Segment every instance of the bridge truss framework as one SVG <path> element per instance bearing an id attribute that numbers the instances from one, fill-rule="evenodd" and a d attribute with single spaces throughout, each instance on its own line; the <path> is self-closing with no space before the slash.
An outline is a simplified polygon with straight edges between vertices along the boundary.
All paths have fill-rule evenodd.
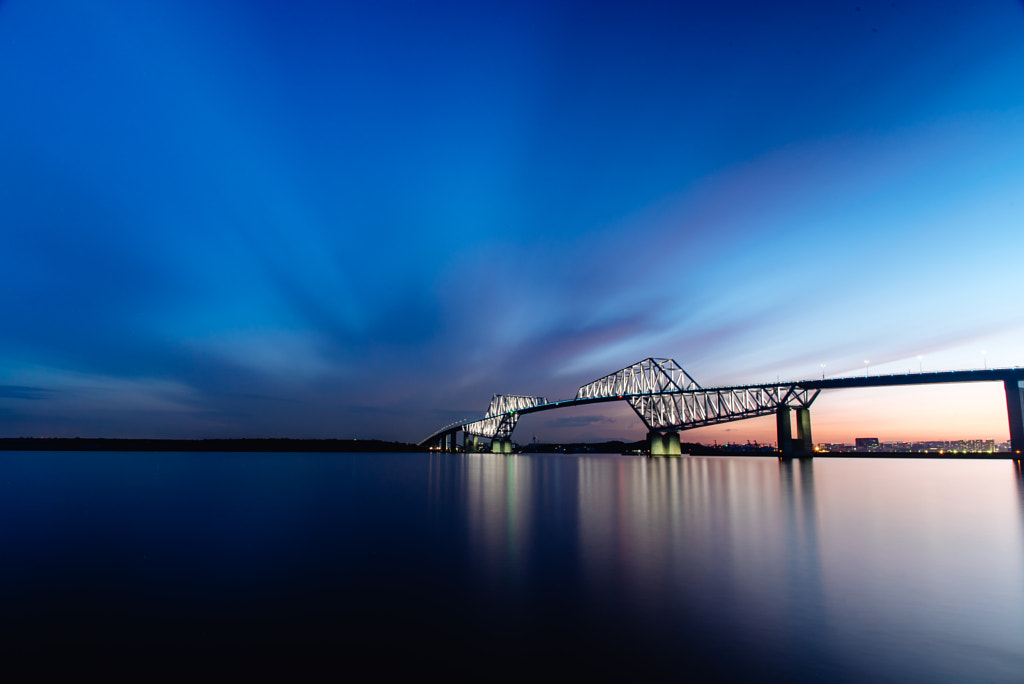
<path id="1" fill-rule="evenodd" d="M 544 397 L 521 395 L 494 395 L 483 418 L 447 425 L 421 441 L 421 445 L 437 444 L 444 450 L 456 450 L 456 432 L 465 431 L 467 444 L 481 437 L 492 439 L 492 451 L 511 452 L 511 436 L 521 414 L 568 406 L 611 401 L 627 401 L 648 429 L 652 455 L 679 455 L 679 431 L 768 415 L 776 414 L 779 451 L 784 455 L 810 456 L 813 450 L 809 408 L 822 390 L 829 388 L 997 380 L 1005 382 L 1012 449 L 1018 455 L 1024 448 L 1024 390 L 1020 386 L 1024 369 L 996 369 L 981 371 L 957 371 L 901 376 L 877 376 L 873 378 L 843 378 L 711 388 L 702 388 L 674 359 L 650 357 L 581 386 L 572 400 L 549 402 Z M 797 436 L 792 437 L 791 410 L 796 412 Z"/>

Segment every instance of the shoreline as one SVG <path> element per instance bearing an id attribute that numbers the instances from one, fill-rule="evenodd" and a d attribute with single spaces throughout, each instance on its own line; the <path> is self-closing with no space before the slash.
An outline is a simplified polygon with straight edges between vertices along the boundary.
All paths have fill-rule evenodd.
<path id="1" fill-rule="evenodd" d="M 185 439 L 75 438 L 0 438 L 0 451 L 71 451 L 78 452 L 101 451 L 124 452 L 321 453 L 428 453 L 429 449 L 413 444 L 367 439 L 223 438 L 189 440 Z M 683 456 L 768 457 L 787 460 L 817 458 L 981 460 L 1021 460 L 1020 456 L 1007 452 L 950 453 L 918 452 L 819 452 L 806 455 L 796 454 L 785 456 L 774 450 L 735 450 L 690 444 L 685 446 Z M 629 448 L 636 449 L 640 443 L 609 442 L 590 445 L 581 444 L 561 445 L 536 445 L 547 449 L 529 448 L 519 453 L 616 454 L 650 457 L 643 453 L 625 453 Z M 658 456 L 653 458 L 679 458 Z"/>
<path id="2" fill-rule="evenodd" d="M 0 451 L 123 451 L 146 452 L 260 452 L 365 453 L 426 452 L 427 450 L 416 445 L 378 440 L 350 439 L 239 438 L 199 439 L 195 440 L 177 439 L 70 438 L 0 438 Z"/>

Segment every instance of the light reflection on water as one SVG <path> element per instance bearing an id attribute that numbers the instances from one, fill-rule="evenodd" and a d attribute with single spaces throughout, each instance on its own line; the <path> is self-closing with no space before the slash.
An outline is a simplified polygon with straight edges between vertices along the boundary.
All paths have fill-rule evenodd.
<path id="1" fill-rule="evenodd" d="M 800 677 L 949 681 L 979 678 L 989 681 L 1020 681 L 1024 666 L 1024 488 L 1018 462 L 824 459 L 796 461 L 689 457 L 653 460 L 592 456 L 500 456 L 488 455 L 438 456 L 465 471 L 466 522 L 472 554 L 495 588 L 523 592 L 532 558 L 550 535 L 573 539 L 575 569 L 587 604 L 604 606 L 643 630 L 653 625 L 669 643 L 672 630 L 705 629 L 759 665 Z M 565 501 L 575 501 L 575 516 L 567 513 Z"/>
<path id="2" fill-rule="evenodd" d="M 118 654 L 148 648 L 160 663 L 197 649 L 205 659 L 211 652 L 288 653 L 282 646 L 307 649 L 287 666 L 320 660 L 411 676 L 429 669 L 476 678 L 565 677 L 584 674 L 793 681 L 1021 681 L 1024 670 L 1024 481 L 1019 462 L 993 461 L 719 458 L 654 459 L 596 455 L 7 453 L 0 460 L 0 655 L 45 654 L 71 645 Z"/>

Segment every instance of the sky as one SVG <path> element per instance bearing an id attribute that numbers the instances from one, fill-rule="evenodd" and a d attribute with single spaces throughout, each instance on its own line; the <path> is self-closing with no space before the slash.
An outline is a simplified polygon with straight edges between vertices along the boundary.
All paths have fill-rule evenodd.
<path id="1" fill-rule="evenodd" d="M 673 358 L 703 386 L 860 374 L 1024 365 L 1024 3 L 1017 1 L 763 2 L 277 2 L 230 0 L 0 1 L 0 437 L 255 437 L 421 439 L 448 421 L 481 417 L 494 393 L 571 398 L 578 386 L 650 356 Z M 1008 438 L 1003 388 L 980 385 L 826 392 L 812 407 L 814 440 Z M 646 431 L 628 406 L 606 404 L 523 417 L 516 440 L 636 439 Z M 693 431 L 683 441 L 771 441 L 775 423 L 770 417 Z"/>

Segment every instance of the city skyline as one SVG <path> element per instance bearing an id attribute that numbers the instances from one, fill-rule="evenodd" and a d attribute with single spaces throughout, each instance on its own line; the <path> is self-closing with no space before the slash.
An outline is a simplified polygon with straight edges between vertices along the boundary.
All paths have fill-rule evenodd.
<path id="1" fill-rule="evenodd" d="M 1024 365 L 1024 275 L 1017 265 L 1024 234 L 1024 4 L 1014 0 L 970 4 L 918 2 L 648 3 L 376 3 L 370 7 L 325 2 L 269 3 L 34 3 L 5 0 L 0 8 L 0 82 L 9 104 L 0 111 L 0 436 L 372 438 L 415 442 L 450 421 L 482 415 L 493 393 L 570 397 L 578 386 L 649 356 L 672 357 L 702 385 Z M 822 393 L 812 408 L 814 442 L 1008 438 L 1003 388 L 994 385 L 838 390 Z M 646 430 L 626 405 L 525 417 L 515 433 L 550 441 L 638 439 Z M 773 441 L 774 421 L 761 418 L 686 432 L 691 441 Z"/>

